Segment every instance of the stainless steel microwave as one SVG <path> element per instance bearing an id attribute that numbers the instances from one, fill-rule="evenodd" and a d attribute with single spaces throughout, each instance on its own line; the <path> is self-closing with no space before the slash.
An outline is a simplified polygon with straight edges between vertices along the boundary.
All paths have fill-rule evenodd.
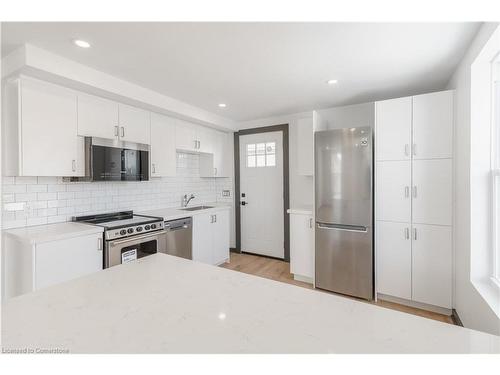
<path id="1" fill-rule="evenodd" d="M 85 178 L 76 178 L 76 180 L 97 181 L 145 181 L 149 180 L 149 146 L 127 142 L 102 139 L 101 138 L 85 137 Z"/>

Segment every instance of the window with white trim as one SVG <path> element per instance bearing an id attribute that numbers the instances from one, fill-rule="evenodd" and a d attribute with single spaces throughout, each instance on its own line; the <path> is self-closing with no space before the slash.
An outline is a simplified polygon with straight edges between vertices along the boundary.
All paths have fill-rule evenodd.
<path id="1" fill-rule="evenodd" d="M 491 172 L 492 210 L 493 240 L 494 264 L 493 277 L 500 286 L 500 61 L 496 60 L 493 67 L 493 88 L 492 92 L 493 104 L 493 111 L 491 135 L 492 142 L 491 147 L 491 164 L 492 168 Z"/>
<path id="2" fill-rule="evenodd" d="M 258 167 L 272 167 L 276 166 L 276 142 L 268 142 L 266 143 L 247 144 L 246 156 L 247 160 L 247 167 L 251 168 Z"/>

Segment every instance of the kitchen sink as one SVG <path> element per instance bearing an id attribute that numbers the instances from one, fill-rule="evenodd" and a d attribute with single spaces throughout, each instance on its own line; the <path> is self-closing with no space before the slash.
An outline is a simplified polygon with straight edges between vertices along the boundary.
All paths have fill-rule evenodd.
<path id="1" fill-rule="evenodd" d="M 202 205 L 200 206 L 195 206 L 186 208 L 182 208 L 181 210 L 190 211 L 194 211 L 207 209 L 214 208 L 213 206 L 208 206 Z"/>

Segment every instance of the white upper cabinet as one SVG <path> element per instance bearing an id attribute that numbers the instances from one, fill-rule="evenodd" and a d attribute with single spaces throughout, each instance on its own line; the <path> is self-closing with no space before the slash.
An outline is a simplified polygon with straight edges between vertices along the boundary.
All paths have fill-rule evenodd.
<path id="1" fill-rule="evenodd" d="M 118 106 L 116 102 L 95 96 L 79 93 L 78 96 L 78 135 L 83 136 L 96 137 L 108 139 L 114 139 L 118 137 L 119 133 Z"/>
<path id="2" fill-rule="evenodd" d="M 439 306 L 450 309 L 452 308 L 452 230 L 451 226 L 440 226 L 413 224 L 412 259 L 412 294 L 413 300 L 432 305 Z"/>
<path id="3" fill-rule="evenodd" d="M 401 98 L 382 101 L 376 103 L 376 132 L 375 136 L 376 142 L 376 160 L 409 160 L 411 156 L 411 138 L 412 116 L 412 97 Z"/>
<path id="4" fill-rule="evenodd" d="M 200 156 L 199 168 L 200 172 L 200 177 L 230 177 L 232 170 L 232 152 L 231 148 L 233 143 L 231 141 L 232 133 L 226 133 L 218 131 L 214 131 L 214 136 L 213 151 L 209 154 L 202 153 Z"/>
<path id="5" fill-rule="evenodd" d="M 119 104 L 119 121 L 120 129 L 119 135 L 121 140 L 131 142 L 145 144 L 150 144 L 150 113 L 139 108 L 123 104 Z"/>
<path id="6" fill-rule="evenodd" d="M 376 221 L 376 260 L 377 266 L 376 270 L 377 284 L 377 291 L 380 293 L 410 300 L 412 297 L 412 282 L 411 273 L 412 262 L 411 227 L 410 223 L 401 223 Z"/>
<path id="7" fill-rule="evenodd" d="M 400 222 L 409 222 L 411 215 L 411 161 L 378 161 L 376 164 L 377 171 L 376 186 L 376 220 Z"/>
<path id="8" fill-rule="evenodd" d="M 26 176 L 84 176 L 84 149 L 83 138 L 77 136 L 77 97 L 74 91 L 38 80 L 24 77 L 8 83 L 6 103 L 6 115 L 4 141 L 5 173 L 9 175 Z"/>
<path id="9" fill-rule="evenodd" d="M 413 180 L 412 221 L 415 223 L 420 223 L 440 225 L 452 225 L 452 159 L 436 159 L 432 160 L 415 160 L 413 163 Z"/>
<path id="10" fill-rule="evenodd" d="M 176 176 L 176 155 L 175 136 L 176 128 L 175 124 L 176 120 L 169 117 L 154 113 L 151 113 L 151 145 L 150 160 L 151 164 L 150 173 L 151 177 Z"/>
<path id="11" fill-rule="evenodd" d="M 145 144 L 150 144 L 150 113 L 139 108 L 119 103 L 106 99 L 90 95 L 78 93 L 78 135 L 125 141 L 129 142 Z"/>
<path id="12" fill-rule="evenodd" d="M 306 118 L 302 119 L 297 119 L 297 171 L 299 175 L 308 176 L 313 176 L 313 122 L 312 118 Z"/>
<path id="13" fill-rule="evenodd" d="M 176 148 L 183 151 L 189 151 L 194 152 L 198 150 L 198 144 L 196 135 L 196 130 L 197 126 L 182 120 L 178 120 L 176 124 L 176 130 L 175 134 L 176 140 Z"/>
<path id="14" fill-rule="evenodd" d="M 198 147 L 197 151 L 204 153 L 214 153 L 214 145 L 216 137 L 216 131 L 212 129 L 205 127 L 201 126 L 197 126 L 196 130 L 198 143 Z"/>
<path id="15" fill-rule="evenodd" d="M 413 98 L 413 159 L 419 159 L 448 158 L 452 158 L 453 128 L 453 91 L 439 92 L 415 96 Z"/>

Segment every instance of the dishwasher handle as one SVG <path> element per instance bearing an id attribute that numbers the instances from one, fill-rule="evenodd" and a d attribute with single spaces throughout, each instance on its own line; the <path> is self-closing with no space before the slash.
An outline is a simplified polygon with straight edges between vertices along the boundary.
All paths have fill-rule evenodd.
<path id="1" fill-rule="evenodd" d="M 185 229 L 190 229 L 192 226 L 192 219 L 190 218 L 183 218 L 185 219 L 175 220 L 169 221 L 164 223 L 164 227 L 166 231 L 173 231 Z"/>

